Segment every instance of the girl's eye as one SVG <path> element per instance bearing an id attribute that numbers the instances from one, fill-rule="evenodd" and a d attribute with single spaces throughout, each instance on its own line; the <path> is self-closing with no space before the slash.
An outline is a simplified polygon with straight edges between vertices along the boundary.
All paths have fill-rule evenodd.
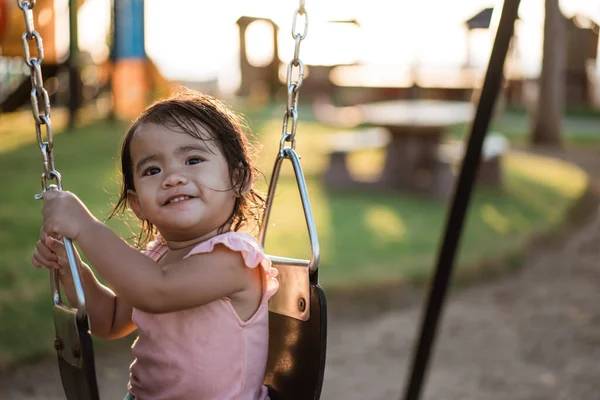
<path id="1" fill-rule="evenodd" d="M 148 176 L 152 175 L 156 175 L 156 174 L 160 173 L 160 168 L 156 167 L 150 167 L 145 171 L 144 175 Z"/>
<path id="2" fill-rule="evenodd" d="M 189 159 L 188 159 L 186 163 L 189 165 L 195 165 L 201 163 L 203 160 L 197 157 L 193 157 Z"/>

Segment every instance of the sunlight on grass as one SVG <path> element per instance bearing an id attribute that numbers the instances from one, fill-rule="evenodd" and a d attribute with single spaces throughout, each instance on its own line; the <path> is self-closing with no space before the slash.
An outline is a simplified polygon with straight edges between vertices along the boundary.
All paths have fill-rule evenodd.
<path id="1" fill-rule="evenodd" d="M 511 224 L 510 219 L 501 213 L 499 211 L 494 205 L 490 204 L 484 204 L 481 208 L 480 212 L 482 221 L 486 223 L 496 232 L 501 234 L 505 234 L 509 232 Z"/>
<path id="2" fill-rule="evenodd" d="M 36 142 L 36 138 L 35 123 L 31 111 L 23 111 L 14 113 L 0 114 L 0 153 L 10 151 L 29 143 Z M 62 110 L 57 110 L 52 116 L 51 120 L 53 129 L 52 131 L 53 135 L 60 134 L 66 123 L 67 113 Z M 46 135 L 46 130 L 42 129 L 43 135 Z"/>
<path id="3" fill-rule="evenodd" d="M 363 151 L 352 154 L 348 157 L 349 165 L 349 170 L 352 177 L 357 180 L 361 180 L 365 181 L 374 180 L 380 172 L 382 170 L 385 159 L 384 151 L 380 149 L 381 150 L 373 150 Z"/>
<path id="4" fill-rule="evenodd" d="M 6 113 L 0 113 L 0 153 L 8 152 L 31 143 L 37 143 L 35 121 L 30 110 L 27 107 L 21 111 Z M 105 101 L 99 101 L 98 104 L 88 104 L 81 108 L 77 119 L 79 124 L 87 124 L 95 122 L 99 119 L 105 118 L 109 110 Z M 57 135 L 64 133 L 67 127 L 69 114 L 67 109 L 63 107 L 55 107 L 51 109 L 51 126 L 53 139 Z M 43 140 L 47 140 L 47 131 L 43 126 L 41 131 Z"/>
<path id="5" fill-rule="evenodd" d="M 460 276 L 461 262 L 471 267 L 485 259 L 491 259 L 499 255 L 517 251 L 531 235 L 550 229 L 558 225 L 564 218 L 566 211 L 576 199 L 582 195 L 588 185 L 588 177 L 582 170 L 572 164 L 562 161 L 520 152 L 511 152 L 504 158 L 505 178 L 505 190 L 500 196 L 484 191 L 478 191 L 471 206 L 459 259 L 458 271 Z"/>
<path id="6" fill-rule="evenodd" d="M 275 196 L 266 236 L 265 249 L 269 254 L 306 259 L 310 258 L 310 244 L 306 222 L 296 182 L 293 177 L 286 176 L 279 182 Z M 320 187 L 308 184 L 310 203 L 315 218 L 320 243 L 326 242 L 331 232 L 331 227 L 328 222 L 328 204 Z"/>
<path id="7" fill-rule="evenodd" d="M 543 182 L 544 185 L 559 190 L 567 196 L 576 196 L 581 192 L 582 184 L 587 183 L 587 177 L 584 171 L 570 164 L 560 160 L 547 157 L 533 155 L 522 152 L 513 151 L 505 162 L 508 168 L 518 169 L 520 174 L 529 178 L 535 181 Z"/>
<path id="8" fill-rule="evenodd" d="M 389 208 L 380 206 L 375 206 L 368 209 L 364 215 L 365 225 L 376 238 L 383 242 L 400 242 L 406 237 L 407 229 L 404 221 Z"/>

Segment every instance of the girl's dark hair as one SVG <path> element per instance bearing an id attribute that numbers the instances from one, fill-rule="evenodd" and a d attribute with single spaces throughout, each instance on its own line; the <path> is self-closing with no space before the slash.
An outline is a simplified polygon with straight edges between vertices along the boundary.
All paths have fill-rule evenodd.
<path id="1" fill-rule="evenodd" d="M 264 210 L 265 198 L 253 188 L 253 184 L 260 173 L 254 165 L 254 157 L 253 148 L 246 134 L 246 125 L 242 117 L 231 110 L 220 101 L 208 95 L 192 91 L 185 90 L 152 104 L 132 123 L 123 140 L 121 151 L 121 185 L 119 198 L 108 218 L 125 213 L 128 209 L 128 190 L 135 190 L 130 146 L 134 134 L 143 124 L 157 124 L 186 133 L 201 140 L 208 140 L 201 134 L 203 126 L 210 133 L 222 151 L 228 165 L 231 180 L 238 195 L 231 215 L 218 230 L 222 232 L 225 227 L 230 225 L 232 230 L 236 231 L 252 222 L 259 228 L 261 215 Z M 156 236 L 156 228 L 148 221 L 143 219 L 137 243 L 141 248 Z"/>

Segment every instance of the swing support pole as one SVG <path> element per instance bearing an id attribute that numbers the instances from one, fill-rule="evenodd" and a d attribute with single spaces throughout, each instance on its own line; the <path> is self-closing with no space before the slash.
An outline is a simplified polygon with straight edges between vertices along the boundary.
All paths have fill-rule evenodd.
<path id="1" fill-rule="evenodd" d="M 78 32 L 78 0 L 69 0 L 69 55 L 67 61 L 69 81 L 69 89 L 68 112 L 69 110 L 68 125 L 69 129 L 74 129 L 76 126 L 78 112 L 81 106 L 81 87 L 80 54 L 78 40 L 79 37 Z"/>
<path id="2" fill-rule="evenodd" d="M 441 314 L 452 272 L 456 251 L 460 241 L 464 220 L 468 207 L 480 162 L 483 142 L 489 126 L 493 111 L 501 87 L 505 59 L 513 33 L 520 0 L 505 0 L 488 65 L 474 120 L 471 128 L 466 151 L 461 167 L 458 181 L 456 185 L 451 208 L 446 225 L 443 243 L 438 254 L 438 260 L 435 274 L 428 297 L 425 314 L 421 326 L 418 346 L 413 358 L 410 371 L 410 378 L 404 394 L 404 400 L 419 400 L 431 352 L 436 335 L 439 318 Z"/>

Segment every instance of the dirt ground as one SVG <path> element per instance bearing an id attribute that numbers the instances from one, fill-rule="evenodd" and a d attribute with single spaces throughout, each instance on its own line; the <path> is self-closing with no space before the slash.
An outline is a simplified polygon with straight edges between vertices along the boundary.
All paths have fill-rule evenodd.
<path id="1" fill-rule="evenodd" d="M 484 283 L 454 291 L 448 299 L 433 355 L 427 383 L 422 399 L 435 400 L 600 400 L 600 266 L 598 262 L 600 235 L 600 215 L 596 196 L 590 196 L 585 207 L 586 213 L 578 213 L 582 221 L 564 240 L 544 241 L 531 246 L 522 269 L 489 283 Z M 408 368 L 422 312 L 423 296 L 410 289 L 401 289 L 392 295 L 360 299 L 360 306 L 333 299 L 330 303 L 327 365 L 322 396 L 324 400 L 337 399 L 399 399 L 407 378 Z M 0 400 L 64 399 L 54 359 L 13 371 L 0 377 Z M 97 356 L 97 369 L 102 399 L 123 399 L 130 356 L 126 350 Z M 592 186 L 600 184 L 600 152 L 578 151 L 553 155 L 574 160 L 593 175 Z"/>

